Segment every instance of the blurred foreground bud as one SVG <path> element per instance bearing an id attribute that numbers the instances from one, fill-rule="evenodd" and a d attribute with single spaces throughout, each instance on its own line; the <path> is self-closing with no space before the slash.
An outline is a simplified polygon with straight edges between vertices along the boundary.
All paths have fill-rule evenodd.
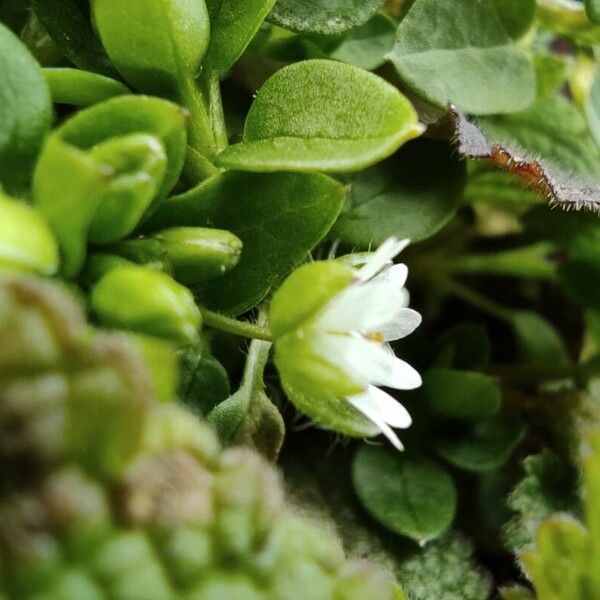
<path id="1" fill-rule="evenodd" d="M 397 587 L 390 574 L 364 562 L 346 562 L 339 541 L 327 531 L 294 515 L 285 504 L 278 476 L 258 455 L 241 448 L 221 452 L 211 428 L 175 404 L 157 402 L 145 362 L 136 344 L 125 334 L 100 334 L 90 329 L 72 298 L 56 285 L 31 279 L 0 279 L 0 471 L 3 477 L 0 498 L 0 598 L 84 600 L 107 598 L 118 600 L 293 600 L 307 596 L 321 600 L 377 599 L 396 600 Z"/>
<path id="2" fill-rule="evenodd" d="M 118 266 L 102 276 L 92 289 L 91 298 L 91 305 L 101 322 L 106 325 L 173 340 L 183 344 L 192 343 L 196 340 L 201 324 L 201 314 L 190 291 L 173 280 L 169 275 L 142 266 L 133 265 L 129 266 Z"/>
<path id="3" fill-rule="evenodd" d="M 409 272 L 405 265 L 393 265 L 392 261 L 409 242 L 390 238 L 371 257 L 361 260 L 362 267 L 354 268 L 346 261 L 315 262 L 301 267 L 286 280 L 273 298 L 270 311 L 270 322 L 275 342 L 275 359 L 286 393 L 297 408 L 321 425 L 351 436 L 364 437 L 382 433 L 399 449 L 403 448 L 392 428 L 408 428 L 411 424 L 411 417 L 402 405 L 377 386 L 408 390 L 421 386 L 421 376 L 409 365 L 397 357 L 386 343 L 407 336 L 417 328 L 421 321 L 420 315 L 408 307 L 409 298 L 404 286 Z"/>
<path id="4" fill-rule="evenodd" d="M 178 227 L 161 231 L 149 236 L 133 240 L 124 241 L 116 246 L 116 252 L 139 263 L 154 263 L 173 275 L 176 280 L 188 285 L 196 285 L 223 275 L 237 265 L 240 259 L 242 248 L 242 242 L 238 237 L 227 231 L 216 229 L 185 227 Z"/>
<path id="5" fill-rule="evenodd" d="M 30 272 L 46 275 L 53 275 L 58 270 L 59 262 L 58 247 L 55 238 L 42 218 L 34 209 L 23 203 L 8 197 L 0 192 L 0 270 L 10 270 Z"/>

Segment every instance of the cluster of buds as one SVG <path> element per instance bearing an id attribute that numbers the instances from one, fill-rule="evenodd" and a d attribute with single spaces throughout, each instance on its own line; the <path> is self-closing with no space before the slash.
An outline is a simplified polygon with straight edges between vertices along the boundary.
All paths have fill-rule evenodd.
<path id="1" fill-rule="evenodd" d="M 0 466 L 3 474 L 0 501 L 0 599 L 94 600 L 106 597 L 120 600 L 233 599 L 237 600 L 310 598 L 347 600 L 373 598 L 393 600 L 399 592 L 387 574 L 368 564 L 347 562 L 338 542 L 314 525 L 292 514 L 283 499 L 276 473 L 251 451 L 240 449 L 221 451 L 213 433 L 201 421 L 166 399 L 164 379 L 159 376 L 165 360 L 147 369 L 145 341 L 125 334 L 103 334 L 91 329 L 74 299 L 58 285 L 29 278 L 0 278 Z M 163 402 L 156 397 L 162 389 Z"/>

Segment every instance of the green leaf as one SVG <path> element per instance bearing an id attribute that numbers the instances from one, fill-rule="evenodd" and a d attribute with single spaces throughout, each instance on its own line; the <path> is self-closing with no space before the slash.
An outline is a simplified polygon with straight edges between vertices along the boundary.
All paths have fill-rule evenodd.
<path id="1" fill-rule="evenodd" d="M 341 43 L 329 54 L 329 58 L 357 66 L 366 70 L 372 71 L 384 64 L 386 55 L 391 49 L 395 40 L 396 26 L 395 22 L 383 13 L 377 13 L 367 23 L 352 31 L 342 39 Z"/>
<path id="2" fill-rule="evenodd" d="M 179 97 L 183 85 L 194 80 L 200 71 L 200 66 L 208 47 L 210 33 L 209 16 L 204 0 L 129 0 L 125 3 L 120 0 L 92 0 L 91 4 L 95 23 L 103 44 L 114 65 L 127 81 L 142 91 L 175 98 Z"/>
<path id="3" fill-rule="evenodd" d="M 228 374 L 221 364 L 210 352 L 209 344 L 202 338 L 198 344 L 181 350 L 179 354 L 179 381 L 178 396 L 179 400 L 193 411 L 205 416 L 217 405 L 226 400 L 230 395 L 230 384 Z"/>
<path id="4" fill-rule="evenodd" d="M 46 68 L 43 72 L 51 94 L 53 101 L 57 103 L 86 107 L 109 99 L 116 96 L 131 94 L 127 87 L 120 82 L 105 76 L 82 70 L 66 68 Z"/>
<path id="5" fill-rule="evenodd" d="M 584 117 L 575 106 L 561 96 L 543 98 L 537 101 L 528 109 L 514 114 L 488 117 L 479 122 L 486 134 L 494 141 L 513 142 L 532 153 L 554 162 L 561 167 L 590 176 L 596 176 L 600 169 L 600 151 L 591 137 Z"/>
<path id="6" fill-rule="evenodd" d="M 355 67 L 334 61 L 312 60 L 297 63 L 282 69 L 267 81 L 256 97 L 247 118 L 242 143 L 231 146 L 219 155 L 218 163 L 225 168 L 252 171 L 309 171 L 313 170 L 342 172 L 362 169 L 390 155 L 404 143 L 422 133 L 415 110 L 407 99 L 396 89 L 379 77 Z"/>
<path id="7" fill-rule="evenodd" d="M 585 105 L 585 112 L 590 131 L 597 144 L 600 144 L 600 70 L 596 69 Z"/>
<path id="8" fill-rule="evenodd" d="M 270 20 L 280 26 L 297 32 L 324 35 L 336 35 L 363 25 L 375 14 L 382 4 L 382 0 L 278 0 L 271 15 Z"/>
<path id="9" fill-rule="evenodd" d="M 350 185 L 350 193 L 344 211 L 330 235 L 350 245 L 365 249 L 378 245 L 391 236 L 419 241 L 431 237 L 450 220 L 455 213 L 461 198 L 465 180 L 465 163 L 458 159 L 447 143 L 434 140 L 420 139 L 407 144 L 390 159 L 367 170 L 348 176 L 344 181 Z"/>
<path id="10" fill-rule="evenodd" d="M 240 314 L 255 306 L 296 267 L 305 260 L 309 253 L 325 236 L 339 215 L 345 195 L 343 187 L 327 176 L 315 174 L 250 174 L 239 172 L 230 172 L 215 177 L 183 195 L 162 201 L 145 227 L 150 230 L 183 225 L 189 226 L 225 228 L 242 240 L 243 250 L 240 263 L 223 277 L 197 290 L 198 296 L 209 308 L 232 314 Z"/>
<path id="11" fill-rule="evenodd" d="M 511 112 L 524 109 L 533 101 L 535 92 L 535 77 L 532 62 L 524 51 L 513 44 L 491 0 L 417 0 L 400 24 L 395 45 L 388 56 L 405 84 L 416 93 L 435 105 L 444 107 L 450 101 L 466 112 L 478 115 Z"/>
<path id="12" fill-rule="evenodd" d="M 499 386 L 493 379 L 481 373 L 461 371 L 443 368 L 435 368 L 427 372 L 424 377 L 422 390 L 423 396 L 431 410 L 437 415 L 441 417 L 457 419 L 478 419 L 496 414 L 500 407 L 501 393 Z"/>
<path id="13" fill-rule="evenodd" d="M 577 506 L 577 481 L 578 475 L 575 469 L 552 453 L 546 451 L 541 454 L 528 457 L 523 462 L 525 474 L 508 498 L 508 506 L 516 514 L 505 527 L 503 538 L 510 551 L 519 551 L 533 544 L 536 531 L 541 523 L 555 513 L 575 513 Z"/>
<path id="14" fill-rule="evenodd" d="M 508 34 L 514 39 L 518 39 L 524 36 L 532 26 L 534 20 L 536 8 L 536 0 L 493 0 L 493 3 Z"/>
<path id="15" fill-rule="evenodd" d="M 277 409 L 265 394 L 264 383 L 264 371 L 269 355 L 271 343 L 254 340 L 251 344 L 241 385 L 237 392 L 228 399 L 216 406 L 207 417 L 209 422 L 214 426 L 222 442 L 227 445 L 236 444 L 245 444 L 259 450 L 264 456 L 273 461 L 277 458 L 282 445 L 285 432 L 283 420 Z"/>
<path id="16" fill-rule="evenodd" d="M 32 0 L 32 8 L 46 30 L 53 40 L 61 49 L 69 60 L 78 67 L 86 71 L 91 71 L 114 78 L 117 74 L 90 23 L 88 2 L 84 0 Z"/>
<path id="17" fill-rule="evenodd" d="M 34 161 L 51 123 L 52 115 L 52 106 L 49 91 L 40 67 L 25 47 L 12 32 L 0 24 L 0 183 L 9 190 L 20 191 L 24 186 L 30 174 Z"/>
<path id="18" fill-rule="evenodd" d="M 357 453 L 352 466 L 352 478 L 357 495 L 365 508 L 374 518 L 390 530 L 422 543 L 435 538 L 448 529 L 455 515 L 457 499 L 457 493 L 451 476 L 435 462 L 425 457 L 412 457 L 384 447 L 363 445 Z"/>
<path id="19" fill-rule="evenodd" d="M 530 311 L 513 311 L 510 320 L 515 335 L 519 359 L 525 364 L 536 365 L 544 367 L 564 365 L 569 361 L 562 337 L 551 324 L 538 314 Z"/>
<path id="20" fill-rule="evenodd" d="M 525 435 L 525 427 L 522 421 L 517 418 L 499 415 L 476 423 L 466 428 L 450 424 L 445 428 L 449 431 L 443 434 L 434 441 L 434 447 L 440 456 L 456 467 L 478 473 L 496 470 L 506 462 Z"/>
<path id="21" fill-rule="evenodd" d="M 585 5 L 586 13 L 590 21 L 595 24 L 600 24 L 600 0 L 585 0 Z"/>
<path id="22" fill-rule="evenodd" d="M 206 0 L 211 26 L 211 38 L 207 62 L 211 67 L 219 72 L 225 72 L 238 60 L 256 34 L 260 26 L 277 0 Z"/>

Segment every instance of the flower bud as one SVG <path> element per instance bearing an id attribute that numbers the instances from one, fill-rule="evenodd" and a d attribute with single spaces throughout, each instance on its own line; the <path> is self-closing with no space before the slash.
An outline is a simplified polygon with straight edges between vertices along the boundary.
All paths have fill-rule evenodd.
<path id="1" fill-rule="evenodd" d="M 195 342 L 201 323 L 201 314 L 190 291 L 177 283 L 168 275 L 144 267 L 134 266 L 121 266 L 112 270 L 102 277 L 94 287 L 91 296 L 91 304 L 93 309 L 103 323 L 107 325 L 174 340 L 183 344 Z"/>
<path id="2" fill-rule="evenodd" d="M 32 272 L 47 275 L 52 275 L 58 270 L 59 260 L 57 243 L 48 226 L 39 214 L 32 208 L 24 203 L 12 199 L 0 193 L 0 270 L 10 270 Z"/>
<path id="3" fill-rule="evenodd" d="M 196 285 L 221 276 L 236 266 L 241 258 L 242 242 L 238 237 L 227 231 L 216 229 L 184 227 L 178 227 L 161 231 L 150 236 L 124 241 L 115 247 L 116 252 L 136 262 L 161 264 L 164 269 L 172 274 L 176 280 L 188 285 Z"/>
<path id="4" fill-rule="evenodd" d="M 167 158 L 163 144 L 155 136 L 143 134 L 132 134 L 111 139 L 95 147 L 89 154 L 92 158 L 102 164 L 110 166 L 113 170 L 113 176 L 91 221 L 88 233 L 89 241 L 98 244 L 104 244 L 114 242 L 124 238 L 132 232 L 139 223 L 146 210 L 157 195 L 163 182 L 167 166 Z"/>

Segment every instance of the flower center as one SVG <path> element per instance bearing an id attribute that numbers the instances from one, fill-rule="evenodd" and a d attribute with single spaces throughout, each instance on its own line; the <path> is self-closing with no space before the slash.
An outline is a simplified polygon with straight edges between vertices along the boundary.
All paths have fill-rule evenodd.
<path id="1" fill-rule="evenodd" d="M 383 343 L 385 339 L 383 334 L 380 332 L 372 332 L 363 336 L 365 337 L 365 338 L 378 343 Z"/>

